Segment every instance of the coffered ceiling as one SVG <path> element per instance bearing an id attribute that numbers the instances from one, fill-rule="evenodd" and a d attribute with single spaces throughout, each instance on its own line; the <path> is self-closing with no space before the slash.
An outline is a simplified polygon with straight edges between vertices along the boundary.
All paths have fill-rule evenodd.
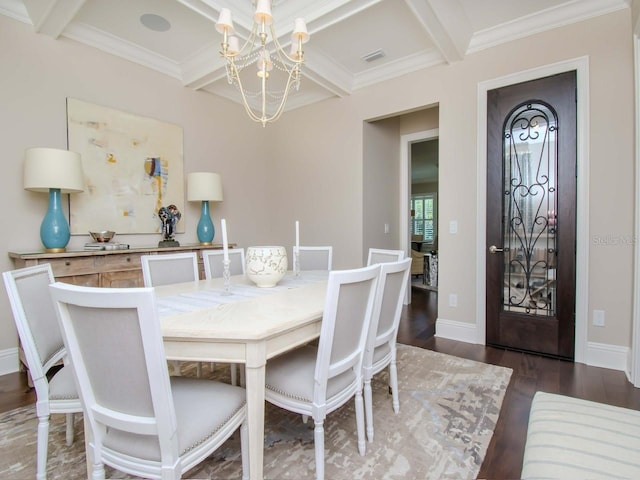
<path id="1" fill-rule="evenodd" d="M 629 0 L 273 0 L 272 8 L 276 33 L 286 45 L 296 17 L 304 17 L 312 39 L 305 46 L 305 66 L 301 89 L 290 97 L 287 108 L 294 108 L 334 97 L 346 96 L 363 87 L 427 67 L 461 61 L 468 54 L 519 38 L 629 7 Z M 219 54 L 221 37 L 214 26 L 221 8 L 230 8 L 240 37 L 251 31 L 253 8 L 252 0 L 0 0 L 0 14 L 31 25 L 34 33 L 56 38 L 64 37 L 147 67 L 178 80 L 186 87 L 239 101 L 239 95 L 226 81 L 224 64 Z"/>

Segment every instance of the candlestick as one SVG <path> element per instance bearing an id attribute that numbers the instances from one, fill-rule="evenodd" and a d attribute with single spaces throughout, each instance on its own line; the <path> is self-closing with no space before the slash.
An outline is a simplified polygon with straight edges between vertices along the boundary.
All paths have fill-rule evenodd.
<path id="1" fill-rule="evenodd" d="M 295 221 L 295 231 L 296 243 L 294 251 L 294 269 L 295 277 L 299 277 L 300 275 L 299 252 L 299 221 Z"/>
<path id="2" fill-rule="evenodd" d="M 227 233 L 226 224 L 226 219 L 222 219 L 221 222 L 222 231 L 223 253 L 223 259 L 225 262 L 229 262 L 228 249 Z"/>

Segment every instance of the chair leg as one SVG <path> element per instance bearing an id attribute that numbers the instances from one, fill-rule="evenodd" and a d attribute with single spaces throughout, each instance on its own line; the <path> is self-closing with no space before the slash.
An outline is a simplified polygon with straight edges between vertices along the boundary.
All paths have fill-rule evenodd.
<path id="1" fill-rule="evenodd" d="M 37 438 L 37 452 L 36 475 L 36 480 L 46 480 L 46 469 L 48 450 L 49 415 L 38 417 Z"/>
<path id="2" fill-rule="evenodd" d="M 74 440 L 74 414 L 72 413 L 67 413 L 66 416 L 66 444 L 67 446 L 71 446 Z"/>
<path id="3" fill-rule="evenodd" d="M 356 419 L 357 435 L 358 449 L 361 456 L 364 456 L 366 452 L 365 429 L 364 409 L 362 391 L 358 391 L 355 395 L 355 407 Z"/>
<path id="4" fill-rule="evenodd" d="M 371 379 L 364 379 L 364 401 L 366 426 L 366 430 L 367 438 L 369 442 L 373 442 L 374 433 L 373 418 L 372 396 Z"/>
<path id="5" fill-rule="evenodd" d="M 236 386 L 238 385 L 237 370 L 236 365 L 234 364 L 230 364 L 230 368 L 231 382 L 232 385 Z"/>
<path id="6" fill-rule="evenodd" d="M 392 395 L 392 401 L 393 409 L 396 414 L 399 413 L 399 397 L 398 388 L 397 371 L 395 359 L 392 360 L 389 366 L 390 387 Z"/>
<path id="7" fill-rule="evenodd" d="M 240 426 L 241 446 L 242 472 L 242 480 L 249 480 L 249 463 L 248 440 L 248 427 L 246 421 Z"/>
<path id="8" fill-rule="evenodd" d="M 325 454 L 324 447 L 324 435 L 323 420 L 315 420 L 314 437 L 315 453 L 316 475 L 316 480 L 324 480 L 324 458 Z"/>

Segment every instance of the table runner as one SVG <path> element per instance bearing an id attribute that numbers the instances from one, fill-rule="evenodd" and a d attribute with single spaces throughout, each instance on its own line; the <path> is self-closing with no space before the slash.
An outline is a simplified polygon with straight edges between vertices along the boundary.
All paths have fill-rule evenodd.
<path id="1" fill-rule="evenodd" d="M 327 278 L 328 271 L 303 271 L 297 279 L 292 272 L 288 272 L 284 278 L 274 287 L 266 288 L 259 288 L 244 276 L 236 276 L 232 277 L 231 295 L 223 295 L 223 289 L 222 285 L 208 289 L 186 292 L 157 298 L 157 304 L 160 317 L 170 316 L 214 307 L 220 305 L 247 300 L 254 297 L 271 294 L 316 282 Z"/>

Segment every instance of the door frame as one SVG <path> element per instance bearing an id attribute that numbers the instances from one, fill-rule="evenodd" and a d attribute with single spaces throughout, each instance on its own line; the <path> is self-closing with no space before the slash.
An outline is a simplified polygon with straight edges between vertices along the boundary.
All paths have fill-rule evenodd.
<path id="1" fill-rule="evenodd" d="M 577 187 L 576 210 L 576 291 L 586 293 L 576 296 L 575 321 L 575 362 L 584 363 L 587 346 L 588 314 L 589 296 L 588 292 L 589 226 L 589 159 L 588 143 L 589 121 L 589 103 L 588 99 L 589 85 L 589 58 L 585 56 L 524 71 L 478 83 L 477 110 L 477 172 L 476 235 L 477 241 L 476 262 L 476 344 L 486 344 L 486 209 L 487 133 L 487 92 L 490 90 L 573 70 L 577 71 L 577 120 Z"/>
<path id="2" fill-rule="evenodd" d="M 636 206 L 640 205 L 640 85 L 640 23 L 636 23 L 634 30 L 633 42 L 634 52 L 634 65 L 635 107 L 635 203 L 636 207 L 635 212 L 635 239 L 640 239 L 640 209 Z M 635 387 L 640 387 L 640 242 L 634 241 L 634 273 L 632 328 L 632 340 L 629 378 Z"/>
<path id="3" fill-rule="evenodd" d="M 411 144 L 423 141 L 436 139 L 439 138 L 439 128 L 435 128 L 404 135 L 401 135 L 400 140 L 400 208 L 399 216 L 400 222 L 400 249 L 404 251 L 407 257 L 411 259 L 410 224 L 410 214 L 408 206 L 410 205 L 411 195 Z M 411 288 L 407 288 L 405 296 L 405 304 L 411 303 Z M 438 222 L 440 217 L 438 215 Z"/>

